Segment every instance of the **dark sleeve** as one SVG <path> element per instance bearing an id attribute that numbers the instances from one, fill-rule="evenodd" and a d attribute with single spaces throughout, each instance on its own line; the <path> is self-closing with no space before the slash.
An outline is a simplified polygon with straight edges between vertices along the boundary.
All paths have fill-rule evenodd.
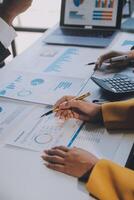
<path id="1" fill-rule="evenodd" d="M 0 64 L 10 55 L 10 51 L 4 47 L 4 46 L 0 41 Z"/>
<path id="2" fill-rule="evenodd" d="M 134 50 L 134 46 L 133 47 L 132 45 L 131 50 Z"/>

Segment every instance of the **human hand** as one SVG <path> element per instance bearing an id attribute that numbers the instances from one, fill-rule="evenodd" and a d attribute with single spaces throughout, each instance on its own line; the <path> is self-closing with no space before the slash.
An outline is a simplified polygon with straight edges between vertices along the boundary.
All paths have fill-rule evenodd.
<path id="1" fill-rule="evenodd" d="M 84 101 L 79 100 L 75 100 L 75 97 L 71 96 L 64 96 L 55 104 L 55 108 L 57 108 L 59 109 L 57 113 L 56 112 L 56 117 L 59 117 L 61 119 L 68 120 L 66 119 L 73 118 L 85 121 L 102 121 L 102 116 L 101 105 L 96 105 L 98 104 L 91 103 Z"/>
<path id="2" fill-rule="evenodd" d="M 92 170 L 93 168 L 99 160 L 99 159 L 92 154 L 82 149 L 74 147 L 75 148 L 70 148 L 72 149 L 63 146 L 57 147 L 44 151 L 43 156 L 42 154 L 42 159 L 48 163 L 45 163 L 46 167 L 72 176 L 80 178 L 82 176 L 87 172 Z"/>
<path id="3" fill-rule="evenodd" d="M 122 52 L 112 51 L 110 52 L 105 54 L 99 57 L 96 64 L 95 69 L 97 69 L 101 68 L 102 65 L 103 67 L 103 62 L 105 66 L 105 61 L 112 58 L 119 56 L 128 55 L 129 57 L 129 52 L 125 53 L 127 52 Z M 106 64 L 107 67 L 126 67 L 128 65 L 128 61 L 125 62 L 121 63 L 123 62 L 112 64 Z"/>
<path id="4" fill-rule="evenodd" d="M 4 0 L 3 4 L 2 5 L 0 10 L 1 10 L 2 17 L 1 15 L 1 17 L 10 25 L 11 25 L 15 17 L 17 16 L 28 9 L 31 5 L 32 4 L 32 0 L 18 0 L 20 1 L 16 0 Z"/>

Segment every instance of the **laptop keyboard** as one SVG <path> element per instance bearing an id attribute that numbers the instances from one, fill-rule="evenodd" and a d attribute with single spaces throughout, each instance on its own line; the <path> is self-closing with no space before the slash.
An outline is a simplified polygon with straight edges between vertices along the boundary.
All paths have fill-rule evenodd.
<path id="1" fill-rule="evenodd" d="M 89 30 L 85 30 L 77 29 L 78 30 L 74 29 L 76 30 L 72 29 L 59 29 L 56 31 L 56 35 L 60 35 L 63 34 L 67 36 L 78 36 L 93 37 L 97 37 L 102 38 L 100 37 L 104 38 L 111 37 L 114 33 L 114 31 L 106 31 L 102 30 L 104 31 L 100 30 L 101 31 L 95 30 L 91 30 L 87 29 Z"/>

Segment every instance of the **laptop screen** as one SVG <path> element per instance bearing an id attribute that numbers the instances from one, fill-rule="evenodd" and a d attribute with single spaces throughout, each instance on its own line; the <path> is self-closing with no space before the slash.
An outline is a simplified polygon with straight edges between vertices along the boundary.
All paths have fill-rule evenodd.
<path id="1" fill-rule="evenodd" d="M 110 27 L 115 28 L 120 27 L 121 16 L 122 12 L 122 3 L 119 4 L 119 0 L 63 0 L 64 3 L 62 3 L 62 23 L 61 25 L 69 26 L 69 25 L 73 26 L 96 27 Z"/>

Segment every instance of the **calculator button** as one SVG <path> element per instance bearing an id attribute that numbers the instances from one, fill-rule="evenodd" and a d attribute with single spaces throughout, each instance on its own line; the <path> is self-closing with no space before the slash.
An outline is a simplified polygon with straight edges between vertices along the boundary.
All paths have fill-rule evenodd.
<path id="1" fill-rule="evenodd" d="M 134 91 L 134 81 L 127 77 L 122 77 L 124 78 L 119 77 L 111 78 L 101 79 L 103 80 L 99 79 L 98 79 L 94 77 L 93 80 L 99 85 L 106 90 L 113 91 L 111 92 L 117 93 L 121 93 L 130 92 Z"/>
<path id="2" fill-rule="evenodd" d="M 111 88 L 112 90 L 112 91 L 116 92 L 116 89 L 115 88 Z"/>
<path id="3" fill-rule="evenodd" d="M 109 81 L 109 79 L 104 79 L 104 81 Z"/>

